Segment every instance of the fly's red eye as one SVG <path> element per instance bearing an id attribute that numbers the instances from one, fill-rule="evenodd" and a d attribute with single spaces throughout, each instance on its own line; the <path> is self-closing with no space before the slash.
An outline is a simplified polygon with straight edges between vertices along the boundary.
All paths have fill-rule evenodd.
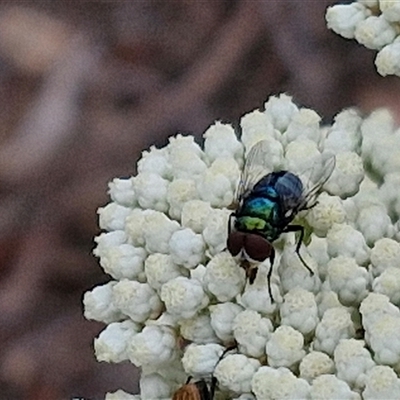
<path id="1" fill-rule="evenodd" d="M 227 248 L 231 254 L 234 257 L 238 255 L 244 246 L 246 234 L 236 231 L 229 233 L 229 235 L 227 241 Z"/>
<path id="2" fill-rule="evenodd" d="M 271 256 L 272 246 L 270 242 L 264 238 L 258 235 L 252 234 L 247 234 L 245 237 L 244 247 L 247 254 L 253 260 L 261 262 L 265 260 Z"/>

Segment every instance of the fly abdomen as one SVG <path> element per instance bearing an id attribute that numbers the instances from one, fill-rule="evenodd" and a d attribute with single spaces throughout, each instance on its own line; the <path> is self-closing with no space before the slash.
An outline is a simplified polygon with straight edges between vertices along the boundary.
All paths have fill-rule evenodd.
<path id="1" fill-rule="evenodd" d="M 264 177 L 255 185 L 253 189 L 253 193 L 261 193 L 269 188 L 275 191 L 279 197 L 291 196 L 296 197 L 301 197 L 303 190 L 303 184 L 298 176 L 288 171 L 281 171 L 277 172 L 273 172 L 269 174 Z"/>

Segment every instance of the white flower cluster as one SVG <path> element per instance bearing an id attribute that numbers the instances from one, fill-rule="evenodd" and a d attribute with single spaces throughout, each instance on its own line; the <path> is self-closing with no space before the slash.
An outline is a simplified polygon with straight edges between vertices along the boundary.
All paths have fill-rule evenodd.
<path id="1" fill-rule="evenodd" d="M 346 4 L 340 4 L 329 7 L 326 14 L 327 26 L 339 35 L 349 39 L 354 39 L 369 49 L 373 49 L 378 51 L 375 61 L 376 66 L 379 73 L 384 76 L 389 75 L 395 75 L 400 76 L 400 0 L 359 0 L 352 3 Z"/>
<path id="2" fill-rule="evenodd" d="M 128 395 L 118 391 L 119 398 L 146 399 L 169 399 L 192 375 L 193 381 L 204 380 L 209 384 L 212 374 L 218 381 L 218 394 L 231 399 L 356 399 L 399 398 L 400 388 L 400 191 L 400 130 L 395 130 L 391 115 L 380 109 L 364 119 L 352 108 L 337 115 L 332 126 L 320 126 L 320 118 L 313 110 L 297 107 L 288 95 L 269 98 L 263 111 L 253 111 L 241 119 L 242 134 L 239 140 L 232 126 L 217 122 L 205 132 L 203 149 L 189 136 L 175 136 L 163 149 L 151 148 L 138 163 L 138 175 L 129 179 L 115 179 L 110 185 L 111 203 L 99 209 L 100 226 L 104 231 L 96 240 L 97 246 L 94 252 L 103 268 L 112 278 L 110 282 L 84 294 L 85 317 L 109 324 L 94 342 L 97 360 L 109 362 L 129 360 L 141 369 L 140 395 Z M 260 263 L 254 284 L 247 283 L 245 271 L 226 249 L 231 205 L 248 150 L 260 140 L 267 141 L 270 150 L 265 163 L 271 170 L 289 170 L 310 178 L 323 173 L 324 160 L 335 155 L 336 165 L 315 206 L 297 217 L 306 228 L 306 242 L 301 245 L 301 254 L 315 274 L 310 274 L 296 255 L 294 233 L 283 234 L 274 244 L 276 255 L 271 281 L 273 302 L 268 293 L 269 260 Z M 233 344 L 237 346 L 220 359 L 222 352 Z M 110 400 L 118 394 L 108 394 Z"/>

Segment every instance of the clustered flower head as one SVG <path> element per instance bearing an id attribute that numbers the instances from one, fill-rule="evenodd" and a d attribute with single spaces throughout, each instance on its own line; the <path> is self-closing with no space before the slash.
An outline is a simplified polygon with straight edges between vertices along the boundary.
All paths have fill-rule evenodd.
<path id="1" fill-rule="evenodd" d="M 241 119 L 241 137 L 230 124 L 215 123 L 205 133 L 202 147 L 190 136 L 172 136 L 167 146 L 143 152 L 134 177 L 114 180 L 109 185 L 110 203 L 99 209 L 99 225 L 104 232 L 97 237 L 94 252 L 111 281 L 84 294 L 85 317 L 108 325 L 94 342 L 97 360 L 109 362 L 129 361 L 141 368 L 140 395 L 131 395 L 120 391 L 108 395 L 107 399 L 168 399 L 189 379 L 210 381 L 213 375 L 218 381 L 218 396 L 230 399 L 357 399 L 398 398 L 400 391 L 400 224 L 400 134 L 387 110 L 378 110 L 363 119 L 354 108 L 339 113 L 331 126 L 321 126 L 320 117 L 312 110 L 298 107 L 289 96 L 282 94 L 267 101 L 263 109 L 249 113 Z M 295 252 L 294 233 L 283 234 L 274 244 L 276 255 L 271 281 L 273 301 L 267 292 L 269 260 L 260 263 L 254 284 L 249 283 L 239 260 L 233 258 L 226 248 L 230 208 L 248 151 L 261 139 L 270 145 L 266 163 L 271 170 L 289 170 L 305 179 L 304 186 L 323 173 L 324 160 L 335 155 L 336 165 L 315 206 L 297 217 L 306 228 L 307 238 L 299 250 L 315 275 L 309 273 Z M 233 344 L 234 349 L 221 356 Z"/>
<path id="2" fill-rule="evenodd" d="M 376 66 L 379 73 L 384 76 L 389 75 L 395 75 L 400 76 L 400 0 L 359 0 L 349 4 L 339 4 L 328 8 L 326 15 L 328 27 L 338 34 L 346 38 L 355 40 L 369 49 L 373 49 L 378 51 L 375 61 Z"/>

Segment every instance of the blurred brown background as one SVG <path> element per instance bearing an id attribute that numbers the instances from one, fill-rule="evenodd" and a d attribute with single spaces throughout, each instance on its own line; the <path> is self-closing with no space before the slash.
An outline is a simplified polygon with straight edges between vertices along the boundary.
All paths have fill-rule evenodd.
<path id="1" fill-rule="evenodd" d="M 328 121 L 341 109 L 356 104 L 364 111 L 385 104 L 400 116 L 399 78 L 379 78 L 373 64 L 375 53 L 335 35 L 325 28 L 324 13 L 329 1 L 251 0 L 220 0 L 60 1 L 0 1 L 0 361 L 0 399 L 69 399 L 75 395 L 100 400 L 106 392 L 120 389 L 137 392 L 137 372 L 133 366 L 96 363 L 91 343 L 103 326 L 83 319 L 81 301 L 84 291 L 108 280 L 91 254 L 94 236 L 98 234 L 96 209 L 107 202 L 107 184 L 113 177 L 134 175 L 136 162 L 142 150 L 153 144 L 162 145 L 176 132 L 191 132 L 200 139 L 203 131 L 216 119 L 234 122 L 244 113 L 261 106 L 269 95 L 285 91 L 293 95 L 299 104 L 313 108 Z"/>

